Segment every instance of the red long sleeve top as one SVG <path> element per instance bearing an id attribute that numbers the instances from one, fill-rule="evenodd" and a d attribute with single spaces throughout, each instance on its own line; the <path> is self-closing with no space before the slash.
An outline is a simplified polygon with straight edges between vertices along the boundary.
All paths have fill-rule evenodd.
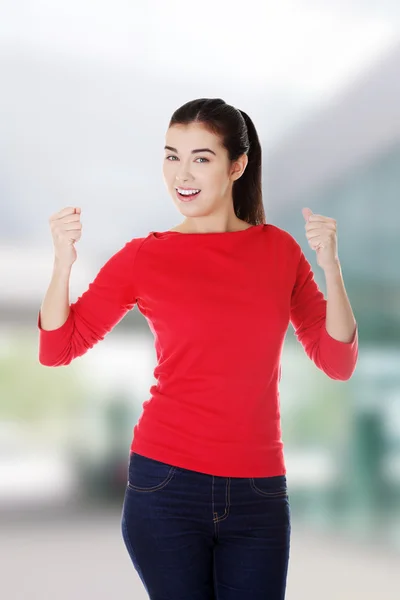
<path id="1" fill-rule="evenodd" d="M 326 329 L 326 299 L 316 284 L 312 270 L 299 245 L 289 233 L 271 224 L 260 224 L 241 231 L 184 234 L 176 231 L 151 232 L 145 238 L 132 238 L 106 262 L 86 291 L 71 305 L 68 318 L 59 329 L 47 331 L 41 328 L 39 310 L 39 363 L 49 366 L 68 365 L 75 358 L 83 355 L 98 342 L 136 305 L 147 321 L 154 336 L 157 364 L 154 370 L 155 383 L 151 387 L 133 431 L 131 451 L 176 466 L 218 476 L 259 477 L 286 474 L 281 433 L 279 388 L 281 354 L 286 333 L 290 322 L 308 357 L 333 380 L 348 380 L 354 372 L 358 356 L 358 326 L 350 343 L 331 338 Z"/>

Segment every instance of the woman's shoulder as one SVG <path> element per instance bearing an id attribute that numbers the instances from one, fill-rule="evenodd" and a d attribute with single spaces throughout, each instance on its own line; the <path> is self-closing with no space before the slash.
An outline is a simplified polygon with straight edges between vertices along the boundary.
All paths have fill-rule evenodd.
<path id="1" fill-rule="evenodd" d="M 136 256 L 144 243 L 150 237 L 150 233 L 148 236 L 142 237 L 134 237 L 119 243 L 114 249 L 108 256 L 107 263 L 115 268 L 124 267 L 124 265 L 136 258 Z"/>
<path id="2" fill-rule="evenodd" d="M 276 240 L 287 246 L 288 249 L 296 249 L 299 245 L 294 236 L 284 229 L 276 225 L 270 223 L 265 225 L 265 231 L 270 235 Z"/>

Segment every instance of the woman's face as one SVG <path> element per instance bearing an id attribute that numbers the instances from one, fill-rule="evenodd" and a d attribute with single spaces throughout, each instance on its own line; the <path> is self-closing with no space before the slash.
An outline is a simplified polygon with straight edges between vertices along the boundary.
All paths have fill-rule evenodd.
<path id="1" fill-rule="evenodd" d="M 165 141 L 165 153 L 163 165 L 163 177 L 169 193 L 178 209 L 184 215 L 190 217 L 204 216 L 223 211 L 232 203 L 232 184 L 242 173 L 247 163 L 247 156 L 244 155 L 241 161 L 233 163 L 229 161 L 226 149 L 222 147 L 218 136 L 210 132 L 202 125 L 198 123 L 193 123 L 189 125 L 174 125 L 167 130 Z M 193 197 L 180 195 L 176 188 L 186 188 L 201 191 Z"/>

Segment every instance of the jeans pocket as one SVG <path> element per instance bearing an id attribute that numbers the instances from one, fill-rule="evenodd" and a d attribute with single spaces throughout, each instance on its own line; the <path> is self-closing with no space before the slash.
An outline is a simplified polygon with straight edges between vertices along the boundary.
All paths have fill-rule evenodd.
<path id="1" fill-rule="evenodd" d="M 277 497 L 288 497 L 287 481 L 285 475 L 278 475 L 280 476 L 261 477 L 253 478 L 249 478 L 249 482 L 252 490 L 259 495 L 272 498 Z"/>
<path id="2" fill-rule="evenodd" d="M 154 492 L 164 488 L 172 479 L 177 469 L 177 467 L 145 457 L 136 453 L 131 453 L 129 461 L 127 488 L 139 492 Z"/>

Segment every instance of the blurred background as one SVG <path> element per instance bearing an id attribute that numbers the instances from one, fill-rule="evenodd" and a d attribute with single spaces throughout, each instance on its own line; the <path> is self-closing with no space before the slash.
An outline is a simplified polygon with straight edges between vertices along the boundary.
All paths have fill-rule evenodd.
<path id="1" fill-rule="evenodd" d="M 347 382 L 332 381 L 307 358 L 290 325 L 283 354 L 280 390 L 282 424 L 292 516 L 292 543 L 287 595 L 289 600 L 398 598 L 400 579 L 400 206 L 400 3 L 396 0 L 257 0 L 190 3 L 179 0 L 115 1 L 92 0 L 3 0 L 0 9 L 0 486 L 0 551 L 3 596 L 8 600 L 85 597 L 148 598 L 122 542 L 120 521 L 132 432 L 152 383 L 156 360 L 152 334 L 136 306 L 100 344 L 65 368 L 47 368 L 38 363 L 37 314 L 51 278 L 53 253 L 48 217 L 66 206 L 81 206 L 83 230 L 71 279 L 70 302 L 76 301 L 107 259 L 130 239 L 172 228 L 182 221 L 162 182 L 163 144 L 169 118 L 178 106 L 197 97 L 220 97 L 248 113 L 255 123 L 263 148 L 263 190 L 267 221 L 287 230 L 300 242 L 324 294 L 324 276 L 305 237 L 302 207 L 337 219 L 339 252 L 345 284 L 359 327 L 359 361 L 353 377 Z"/>

